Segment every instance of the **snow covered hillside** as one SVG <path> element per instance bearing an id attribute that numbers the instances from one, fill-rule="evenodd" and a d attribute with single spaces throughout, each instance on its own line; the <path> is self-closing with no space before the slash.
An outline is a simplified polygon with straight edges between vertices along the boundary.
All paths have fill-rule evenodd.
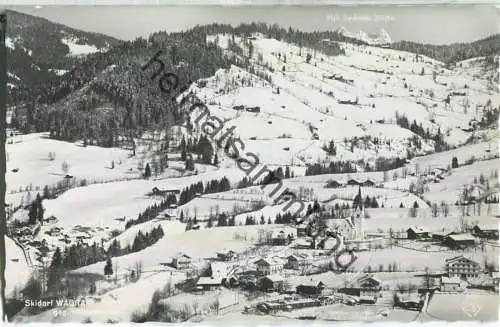
<path id="1" fill-rule="evenodd" d="M 54 309 L 33 313 L 25 308 L 16 312 L 15 322 L 138 322 L 142 316 L 163 305 L 195 313 L 173 319 L 174 310 L 161 318 L 182 321 L 214 315 L 208 303 L 219 297 L 228 304 L 222 310 L 237 312 L 254 300 L 269 301 L 259 293 L 253 293 L 260 284 L 238 274 L 255 274 L 258 259 L 286 261 L 290 255 L 311 254 L 314 271 L 283 268 L 282 278 L 324 274 L 344 276 L 331 245 L 333 239 L 359 258 L 348 272 L 384 274 L 384 291 L 393 290 L 402 279 L 420 280 L 426 268 L 441 275 L 446 258 L 461 254 L 476 260 L 486 270 L 497 264 L 498 247 L 478 229 L 498 223 L 498 116 L 500 97 L 472 59 L 453 67 L 430 57 L 380 46 L 392 42 L 385 30 L 378 37 L 339 31 L 346 36 L 359 39 L 371 45 L 336 42 L 343 54 L 333 55 L 262 35 L 201 34 L 212 51 L 229 64 L 212 69 L 213 75 L 193 81 L 173 99 L 157 99 L 146 83 L 158 84 L 140 74 L 136 55 L 124 64 L 99 63 L 96 75 L 72 85 L 77 89 L 54 104 L 40 106 L 50 132 L 23 133 L 13 127 L 12 119 L 22 127 L 25 118 L 10 111 L 6 150 L 7 154 L 8 264 L 7 274 L 9 299 L 15 300 L 14 288 L 24 286 L 31 274 L 40 281 L 40 292 L 63 292 L 86 302 L 84 307 L 67 307 L 63 316 Z M 103 51 L 109 47 L 85 43 L 63 32 L 67 58 Z M 180 72 L 197 76 L 194 69 L 169 47 L 168 58 Z M 474 247 L 464 249 L 448 245 L 456 234 Z M 146 48 L 161 41 L 159 34 L 144 43 Z M 192 95 L 207 106 L 191 107 Z M 237 303 L 231 300 L 241 293 L 249 297 Z M 17 47 L 16 39 L 8 39 L 8 48 Z M 410 238 L 414 229 L 427 236 Z M 61 67 L 52 67 L 51 73 L 61 74 Z M 226 276 L 215 276 L 227 265 Z M 154 98 L 156 102 L 141 102 L 143 97 Z M 236 259 L 223 259 L 232 251 Z M 300 225 L 309 231 L 300 236 Z M 229 285 L 231 277 L 241 284 Z M 120 116 L 132 106 L 129 116 Z M 59 289 L 53 282 L 64 280 Z"/>

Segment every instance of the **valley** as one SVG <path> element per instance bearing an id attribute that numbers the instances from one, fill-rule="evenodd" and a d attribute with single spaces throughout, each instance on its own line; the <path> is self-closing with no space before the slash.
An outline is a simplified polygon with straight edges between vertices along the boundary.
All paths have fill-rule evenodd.
<path id="1" fill-rule="evenodd" d="M 300 317 L 314 316 L 317 321 L 350 321 L 365 313 L 369 321 L 424 321 L 430 317 L 454 315 L 439 309 L 438 300 L 480 293 L 486 321 L 499 319 L 485 303 L 498 300 L 499 149 L 498 134 L 500 95 L 481 71 L 486 66 L 480 57 L 449 64 L 421 54 L 350 40 L 321 39 L 314 48 L 254 31 L 245 33 L 221 31 L 167 36 L 160 33 L 136 44 L 99 51 L 89 45 L 72 46 L 70 51 L 93 52 L 104 61 L 94 64 L 92 56 L 84 60 L 96 74 L 80 78 L 81 86 L 64 87 L 68 72 L 61 75 L 60 101 L 11 106 L 8 114 L 6 191 L 7 219 L 7 299 L 19 306 L 10 319 L 15 322 L 224 322 L 248 320 L 297 322 Z M 162 59 L 187 86 L 170 100 L 150 77 L 156 69 L 139 70 L 162 44 L 167 46 Z M 182 102 L 192 94 L 202 101 L 211 116 L 223 122 L 224 131 L 235 126 L 230 137 L 220 145 L 206 127 L 203 109 L 190 110 L 192 103 Z M 23 299 L 37 296 L 76 299 L 85 304 L 44 309 L 22 307 Z M 447 292 L 447 279 L 455 276 L 447 263 L 458 256 L 475 268 L 474 273 L 459 276 L 460 291 Z M 420 312 L 407 310 L 396 295 L 416 295 Z M 198 44 L 218 59 L 198 58 L 187 51 Z M 357 259 L 347 265 L 339 258 L 343 251 Z M 188 45 L 170 46 L 172 40 L 182 40 Z M 122 113 L 133 107 L 130 122 Z M 325 55 L 322 46 L 339 53 Z M 200 61 L 210 74 L 194 65 Z M 122 60 L 111 64 L 108 57 Z"/>

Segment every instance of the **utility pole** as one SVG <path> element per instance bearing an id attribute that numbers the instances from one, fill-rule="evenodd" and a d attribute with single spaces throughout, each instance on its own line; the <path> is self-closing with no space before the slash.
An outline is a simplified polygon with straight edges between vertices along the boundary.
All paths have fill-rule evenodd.
<path id="1" fill-rule="evenodd" d="M 6 183 L 5 181 L 6 165 L 5 157 L 6 153 L 5 149 L 6 135 L 6 115 L 7 103 L 6 105 L 7 90 L 6 86 L 7 80 L 7 60 L 6 56 L 7 52 L 5 43 L 6 39 L 7 17 L 4 12 L 0 12 L 0 157 L 2 158 L 0 161 L 0 173 L 2 176 L 0 179 L 0 196 L 2 202 L 0 208 L 0 275 L 0 314 L 1 316 L 0 321 L 7 322 L 7 316 L 5 310 L 6 305 L 5 292 L 6 283 L 5 276 L 6 259 L 5 252 L 6 219 L 5 204 L 5 195 Z"/>

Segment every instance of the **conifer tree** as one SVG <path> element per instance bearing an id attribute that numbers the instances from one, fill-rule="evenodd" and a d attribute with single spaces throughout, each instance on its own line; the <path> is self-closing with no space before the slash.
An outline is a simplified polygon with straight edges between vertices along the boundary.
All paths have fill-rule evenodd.
<path id="1" fill-rule="evenodd" d="M 151 177 L 151 168 L 149 164 L 150 163 L 148 163 L 145 168 L 144 177 L 147 178 Z"/>
<path id="2" fill-rule="evenodd" d="M 64 274 L 63 269 L 63 262 L 62 258 L 61 249 L 57 247 L 52 257 L 52 260 L 49 269 L 48 277 L 47 282 L 47 287 L 50 292 L 57 293 L 60 289 L 60 281 Z"/>
<path id="3" fill-rule="evenodd" d="M 111 257 L 108 257 L 106 261 L 106 263 L 104 269 L 104 274 L 105 276 L 109 276 L 113 274 L 113 269 L 112 264 Z"/>

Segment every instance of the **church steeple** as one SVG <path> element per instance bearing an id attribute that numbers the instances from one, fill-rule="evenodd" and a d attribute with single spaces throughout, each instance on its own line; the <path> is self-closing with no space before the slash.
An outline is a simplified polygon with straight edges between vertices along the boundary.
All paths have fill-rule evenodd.
<path id="1" fill-rule="evenodd" d="M 356 239 L 364 239 L 364 227 L 363 225 L 364 215 L 363 200 L 361 192 L 361 188 L 360 185 L 358 189 L 358 193 L 356 196 L 353 201 L 353 213 L 352 218 L 354 222 L 355 226 L 356 235 Z"/>
<path id="2" fill-rule="evenodd" d="M 358 216 L 359 217 L 363 209 L 363 200 L 361 192 L 361 188 L 360 185 L 358 189 L 358 193 L 356 196 L 353 201 L 353 209 L 354 215 Z"/>

